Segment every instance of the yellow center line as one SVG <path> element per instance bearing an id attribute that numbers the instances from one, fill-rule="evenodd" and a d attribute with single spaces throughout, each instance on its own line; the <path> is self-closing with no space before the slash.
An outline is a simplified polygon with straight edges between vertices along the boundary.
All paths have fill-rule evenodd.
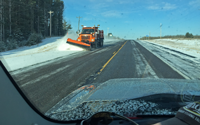
<path id="1" fill-rule="evenodd" d="M 97 73 L 100 74 L 108 64 L 115 56 L 122 48 L 127 42 L 127 40 L 119 49 L 117 52 L 113 53 L 114 54 L 104 65 L 100 71 L 100 72 Z"/>
<path id="2" fill-rule="evenodd" d="M 115 54 L 117 52 L 115 51 L 113 54 Z"/>

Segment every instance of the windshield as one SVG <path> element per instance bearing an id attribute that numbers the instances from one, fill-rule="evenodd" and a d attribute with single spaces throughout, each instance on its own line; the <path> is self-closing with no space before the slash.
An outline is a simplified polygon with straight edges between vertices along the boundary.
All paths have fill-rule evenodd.
<path id="1" fill-rule="evenodd" d="M 94 33 L 94 29 L 83 29 L 82 32 L 82 34 L 89 34 Z"/>
<path id="2" fill-rule="evenodd" d="M 147 115 L 175 115 L 178 109 L 188 103 L 199 99 L 200 81 L 200 0 L 167 0 L 99 0 L 59 0 L 0 0 L 0 58 L 6 68 L 25 95 L 38 110 L 48 117 L 55 119 L 67 121 L 84 119 L 99 111 L 108 111 L 115 112 L 124 116 Z M 79 36 L 80 31 L 84 34 L 93 34 L 95 30 L 95 35 L 83 35 Z M 166 104 L 170 101 L 170 106 Z M 90 27 L 94 29 L 86 29 Z"/>

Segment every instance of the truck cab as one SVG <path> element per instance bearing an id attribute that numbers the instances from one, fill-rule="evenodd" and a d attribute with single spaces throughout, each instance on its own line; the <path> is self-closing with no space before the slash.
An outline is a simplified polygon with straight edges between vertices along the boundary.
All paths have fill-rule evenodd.
<path id="1" fill-rule="evenodd" d="M 78 39 L 76 40 L 82 42 L 89 44 L 94 48 L 97 48 L 97 46 L 101 46 L 99 47 L 103 46 L 103 41 L 104 37 L 103 34 L 103 30 L 99 30 L 98 27 L 83 27 L 82 30 L 81 34 L 80 32 Z"/>
<path id="2" fill-rule="evenodd" d="M 103 46 L 104 38 L 104 34 L 103 30 L 99 30 L 98 28 L 100 27 L 95 27 L 96 26 L 92 27 L 83 27 L 81 32 L 79 35 L 77 30 L 78 37 L 77 40 L 75 40 L 68 38 L 66 43 L 78 46 L 86 49 L 87 50 L 93 50 L 90 48 L 94 48 L 101 47 Z M 98 26 L 100 26 L 99 24 Z"/>

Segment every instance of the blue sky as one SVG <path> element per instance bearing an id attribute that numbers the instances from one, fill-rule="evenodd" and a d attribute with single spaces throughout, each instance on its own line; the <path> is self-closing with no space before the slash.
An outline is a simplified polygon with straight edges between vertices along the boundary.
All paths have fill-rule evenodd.
<path id="1" fill-rule="evenodd" d="M 74 31 L 77 31 L 78 27 L 78 18 L 75 17 L 81 16 L 80 24 L 87 26 L 92 26 L 100 24 L 100 29 L 103 29 L 106 34 L 108 30 L 115 36 L 128 39 L 134 39 L 142 37 L 150 34 L 150 36 L 160 36 L 160 23 L 163 23 L 162 30 L 162 35 L 171 35 L 184 34 L 187 32 L 189 32 L 196 36 L 196 34 L 200 35 L 200 0 L 63 0 L 65 5 L 64 15 L 64 19 L 71 24 Z"/>

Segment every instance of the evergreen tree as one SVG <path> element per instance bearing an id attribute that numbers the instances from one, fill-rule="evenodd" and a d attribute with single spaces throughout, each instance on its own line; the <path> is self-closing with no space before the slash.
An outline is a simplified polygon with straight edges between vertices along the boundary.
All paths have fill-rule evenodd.
<path id="1" fill-rule="evenodd" d="M 191 35 L 188 31 L 185 36 L 187 38 L 193 38 L 193 34 L 191 32 Z"/>
<path id="2" fill-rule="evenodd" d="M 29 42 L 29 44 L 34 35 L 38 37 L 35 42 L 31 43 L 31 45 L 39 42 L 39 39 L 41 41 L 42 36 L 46 37 L 50 35 L 50 24 L 49 26 L 50 18 L 49 11 L 55 11 L 52 15 L 52 35 L 59 36 L 65 35 L 66 31 L 71 28 L 71 25 L 66 23 L 66 21 L 63 21 L 64 3 L 62 0 L 0 0 L 0 37 L 1 45 L 7 45 L 12 46 L 12 43 L 14 47 L 9 47 L 9 49 L 15 48 L 15 47 L 19 46 L 26 45 L 25 41 Z M 0 51 L 4 51 L 6 47 L 2 47 L 1 46 Z M 65 28 L 62 27 L 65 25 Z M 11 42 L 14 41 L 13 43 Z M 15 45 L 18 44 L 20 45 Z"/>
<path id="3" fill-rule="evenodd" d="M 63 27 L 62 25 L 63 29 L 62 27 L 63 31 L 63 34 L 65 34 L 69 31 L 68 30 L 72 29 L 71 24 L 67 24 L 66 20 L 63 20 Z"/>

